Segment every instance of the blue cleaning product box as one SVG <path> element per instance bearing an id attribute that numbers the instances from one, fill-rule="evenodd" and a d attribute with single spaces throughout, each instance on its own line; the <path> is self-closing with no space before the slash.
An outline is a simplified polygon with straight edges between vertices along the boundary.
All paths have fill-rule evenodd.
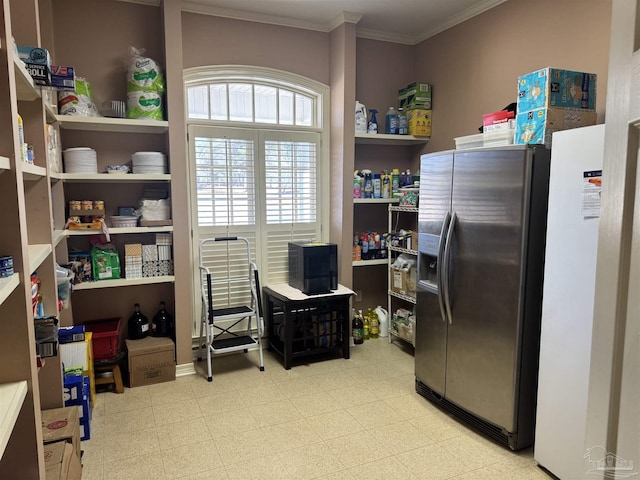
<path id="1" fill-rule="evenodd" d="M 63 344 L 67 343 L 78 342 L 84 342 L 85 336 L 85 329 L 84 325 L 74 325 L 76 326 L 62 327 L 58 327 L 58 342 Z"/>
<path id="2" fill-rule="evenodd" d="M 550 107 L 595 110 L 596 100 L 596 74 L 547 67 L 543 69 L 518 77 L 518 86 L 517 111 L 520 113 L 537 109 Z"/>
<path id="3" fill-rule="evenodd" d="M 516 117 L 516 127 L 514 143 L 519 144 L 544 144 L 547 148 L 551 148 L 552 132 L 587 126 L 596 124 L 597 116 L 595 111 L 579 109 L 555 108 L 550 108 L 542 108 L 520 113 Z"/>

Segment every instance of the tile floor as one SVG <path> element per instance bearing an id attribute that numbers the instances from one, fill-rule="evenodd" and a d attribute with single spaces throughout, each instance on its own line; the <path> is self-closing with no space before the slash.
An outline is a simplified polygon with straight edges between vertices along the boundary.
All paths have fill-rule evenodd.
<path id="1" fill-rule="evenodd" d="M 124 390 L 124 394 L 98 393 L 92 421 L 92 439 L 82 443 L 84 468 L 83 479 L 91 480 L 234 479 L 325 479 L 368 479 L 544 480 L 551 478 L 535 465 L 531 449 L 515 453 L 493 443 L 470 430 L 433 406 L 415 392 L 412 351 L 399 342 L 389 344 L 386 339 L 374 339 L 352 348 L 350 360 L 338 359 L 295 366 L 286 372 L 277 356 L 265 350 L 265 372 L 259 372 L 256 352 L 214 358 L 214 381 L 208 384 L 205 374 L 182 377 L 173 382 Z M 197 370 L 207 369 L 205 362 L 199 362 Z"/>

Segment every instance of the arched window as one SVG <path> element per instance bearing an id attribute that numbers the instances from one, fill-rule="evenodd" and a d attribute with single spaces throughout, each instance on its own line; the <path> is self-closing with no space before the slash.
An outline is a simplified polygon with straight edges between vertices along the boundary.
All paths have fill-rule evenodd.
<path id="1" fill-rule="evenodd" d="M 328 127 L 328 87 L 307 78 L 273 69 L 238 66 L 211 66 L 185 70 L 186 98 L 194 246 L 203 238 L 219 236 L 242 236 L 248 238 L 252 246 L 252 253 L 257 261 L 262 283 L 288 282 L 288 242 L 324 241 L 328 239 L 328 209 L 321 206 L 328 204 Z M 233 255 L 211 253 L 212 267 L 221 268 Z M 220 306 L 235 303 L 229 292 L 220 291 L 214 300 Z"/>

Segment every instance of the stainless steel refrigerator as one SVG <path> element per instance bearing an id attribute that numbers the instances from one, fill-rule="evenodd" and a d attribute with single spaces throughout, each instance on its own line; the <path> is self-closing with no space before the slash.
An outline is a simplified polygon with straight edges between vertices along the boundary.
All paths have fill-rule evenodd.
<path id="1" fill-rule="evenodd" d="M 421 156 L 420 176 L 418 282 L 415 351 L 416 390 L 425 397 L 497 441 L 515 450 L 533 445 L 536 390 L 539 346 L 550 151 L 540 146 L 513 145 L 502 147 L 440 152 Z"/>

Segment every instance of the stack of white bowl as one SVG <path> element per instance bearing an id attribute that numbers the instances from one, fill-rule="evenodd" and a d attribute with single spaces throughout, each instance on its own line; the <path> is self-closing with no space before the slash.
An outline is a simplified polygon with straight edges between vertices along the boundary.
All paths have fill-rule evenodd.
<path id="1" fill-rule="evenodd" d="M 137 174 L 163 174 L 168 173 L 168 163 L 167 156 L 161 152 L 137 152 L 131 155 L 132 161 L 132 173 Z"/>
<path id="2" fill-rule="evenodd" d="M 63 150 L 64 168 L 65 173 L 98 173 L 97 159 L 97 155 L 96 151 L 88 147 L 76 147 Z"/>

